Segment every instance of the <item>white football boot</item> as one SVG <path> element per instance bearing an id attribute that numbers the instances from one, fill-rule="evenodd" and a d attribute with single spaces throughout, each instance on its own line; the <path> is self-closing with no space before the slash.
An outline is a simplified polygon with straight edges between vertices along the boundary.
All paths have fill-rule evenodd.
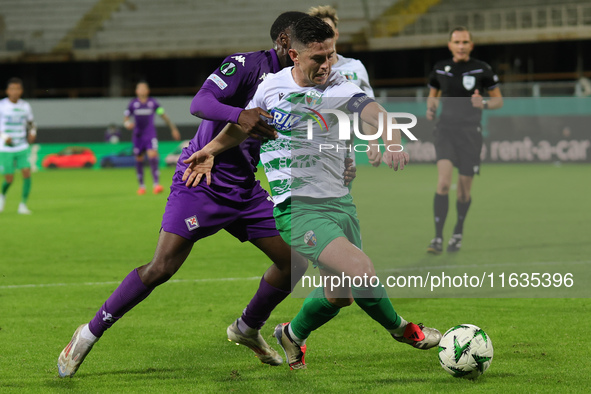
<path id="1" fill-rule="evenodd" d="M 58 359 L 58 372 L 60 377 L 72 377 L 76 372 L 98 339 L 95 341 L 83 338 L 81 335 L 82 329 L 88 324 L 83 324 L 76 330 L 71 340 L 61 353 Z"/>

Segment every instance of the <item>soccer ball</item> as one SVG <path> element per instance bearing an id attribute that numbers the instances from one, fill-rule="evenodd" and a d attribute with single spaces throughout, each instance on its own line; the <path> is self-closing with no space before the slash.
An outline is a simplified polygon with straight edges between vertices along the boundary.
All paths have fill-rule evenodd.
<path id="1" fill-rule="evenodd" d="M 483 374 L 491 364 L 493 356 L 493 346 L 490 337 L 480 328 L 471 324 L 462 324 L 451 328 L 443 335 L 439 344 L 439 360 L 442 368 L 455 377 L 474 379 Z"/>

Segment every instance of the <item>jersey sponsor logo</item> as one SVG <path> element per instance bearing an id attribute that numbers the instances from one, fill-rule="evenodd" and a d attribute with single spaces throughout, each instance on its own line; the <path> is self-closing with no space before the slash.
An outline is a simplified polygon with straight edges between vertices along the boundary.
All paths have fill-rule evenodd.
<path id="1" fill-rule="evenodd" d="M 306 232 L 304 236 L 304 241 L 307 245 L 312 247 L 316 246 L 317 242 L 317 239 L 315 234 L 314 231 L 310 230 L 311 231 Z"/>
<path id="2" fill-rule="evenodd" d="M 144 116 L 148 116 L 153 114 L 153 109 L 151 108 L 142 108 L 144 109 L 140 109 L 134 110 L 134 115 Z"/>
<path id="3" fill-rule="evenodd" d="M 281 131 L 290 131 L 300 120 L 303 117 L 300 115 L 289 113 L 277 108 L 273 108 L 270 113 L 273 117 L 273 124 L 276 130 Z"/>
<path id="4" fill-rule="evenodd" d="M 227 76 L 231 76 L 235 74 L 236 70 L 236 66 L 234 63 L 230 62 L 225 62 L 227 63 L 223 63 L 220 67 L 220 71 L 223 75 Z"/>
<path id="5" fill-rule="evenodd" d="M 192 231 L 196 229 L 200 226 L 198 221 L 196 215 L 193 216 L 185 219 L 185 222 L 189 231 Z"/>
<path id="6" fill-rule="evenodd" d="M 223 90 L 227 87 L 227 83 L 222 80 L 219 76 L 215 74 L 211 74 L 207 79 L 212 81 L 222 90 Z"/>
<path id="7" fill-rule="evenodd" d="M 244 67 L 245 65 L 245 60 L 246 60 L 244 56 L 240 55 L 238 56 L 233 56 L 232 59 L 234 59 L 238 62 Z"/>
<path id="8" fill-rule="evenodd" d="M 470 75 L 464 75 L 463 78 L 462 82 L 465 89 L 470 91 L 471 90 L 475 87 L 476 78 L 474 76 Z"/>

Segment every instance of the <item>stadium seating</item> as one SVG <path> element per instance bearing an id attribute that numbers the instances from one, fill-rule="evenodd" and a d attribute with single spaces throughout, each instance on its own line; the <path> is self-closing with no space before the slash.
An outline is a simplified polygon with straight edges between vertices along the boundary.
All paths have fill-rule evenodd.
<path id="1" fill-rule="evenodd" d="M 51 52 L 53 48 L 59 41 L 98 0 L 1 0 L 0 5 L 0 16 L 3 21 L 3 28 L 0 32 L 0 51 L 9 52 L 23 52 L 37 54 Z"/>

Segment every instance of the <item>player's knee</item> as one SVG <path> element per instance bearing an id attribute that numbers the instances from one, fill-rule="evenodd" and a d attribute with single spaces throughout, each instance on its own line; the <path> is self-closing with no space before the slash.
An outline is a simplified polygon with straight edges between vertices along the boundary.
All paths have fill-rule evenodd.
<path id="1" fill-rule="evenodd" d="M 437 193 L 441 195 L 445 195 L 449 193 L 450 187 L 451 186 L 449 183 L 445 182 L 439 182 L 437 186 Z"/>
<path id="2" fill-rule="evenodd" d="M 14 176 L 12 175 L 5 175 L 5 182 L 10 184 L 11 183 L 13 182 L 14 178 Z"/>
<path id="3" fill-rule="evenodd" d="M 179 268 L 174 264 L 168 263 L 163 259 L 158 258 L 151 261 L 150 263 L 138 270 L 141 279 L 144 284 L 149 287 L 154 287 L 164 283 L 170 279 L 176 272 Z"/>
<path id="4" fill-rule="evenodd" d="M 328 301 L 332 304 L 340 308 L 346 307 L 352 305 L 354 301 L 354 297 L 348 297 L 346 298 L 327 298 Z"/>

